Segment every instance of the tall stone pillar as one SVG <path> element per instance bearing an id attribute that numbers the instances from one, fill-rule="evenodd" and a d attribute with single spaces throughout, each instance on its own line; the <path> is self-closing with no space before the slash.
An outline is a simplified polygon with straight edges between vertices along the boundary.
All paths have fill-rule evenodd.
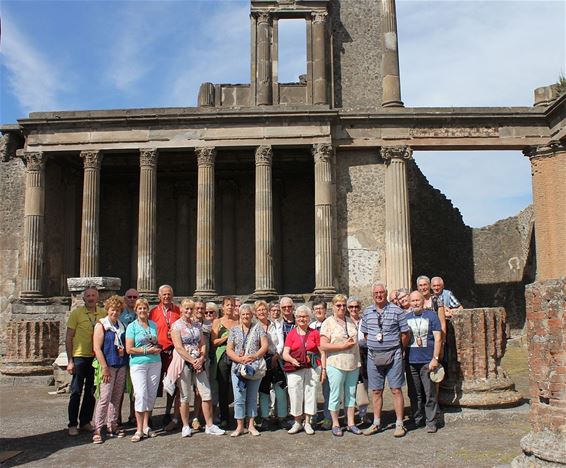
<path id="1" fill-rule="evenodd" d="M 329 144 L 315 144 L 313 148 L 315 183 L 315 286 L 314 295 L 329 296 L 335 294 L 334 278 L 332 229 L 332 216 L 334 201 L 332 174 L 332 167 L 333 147 Z"/>
<path id="2" fill-rule="evenodd" d="M 527 286 L 525 295 L 527 312 L 526 323 L 528 350 L 530 401 L 530 414 L 531 432 L 521 439 L 522 455 L 513 461 L 512 467 L 566 467 L 566 278 L 533 283 Z"/>
<path id="3" fill-rule="evenodd" d="M 98 276 L 99 246 L 99 215 L 100 183 L 100 171 L 103 155 L 100 151 L 81 151 L 80 155 L 83 160 L 84 170 L 83 195 L 82 220 L 81 241 L 80 272 L 80 277 L 94 277 Z"/>
<path id="4" fill-rule="evenodd" d="M 257 17 L 257 50 L 256 54 L 257 60 L 257 67 L 256 71 L 257 75 L 256 83 L 257 95 L 257 105 L 272 105 L 272 74 L 271 45 L 271 19 L 268 13 L 260 13 Z"/>
<path id="5" fill-rule="evenodd" d="M 328 96 L 326 55 L 326 34 L 327 12 L 317 12 L 313 14 L 312 28 L 313 34 L 313 104 L 328 104 Z"/>
<path id="6" fill-rule="evenodd" d="M 263 145 L 257 148 L 255 153 L 256 171 L 255 224 L 255 260 L 256 282 L 255 296 L 272 296 L 276 294 L 274 283 L 274 238 L 272 204 L 272 164 L 273 152 L 271 146 Z"/>
<path id="7" fill-rule="evenodd" d="M 409 203 L 406 167 L 406 162 L 412 158 L 412 149 L 407 146 L 381 147 L 381 155 L 387 164 L 385 175 L 385 198 L 386 218 L 385 241 L 386 267 L 386 277 L 389 290 L 400 288 L 411 288 L 412 261 L 411 248 Z"/>
<path id="8" fill-rule="evenodd" d="M 204 297 L 214 296 L 216 293 L 215 288 L 214 267 L 214 227 L 215 205 L 215 172 L 214 167 L 215 163 L 216 151 L 215 147 L 202 147 L 194 149 L 197 156 L 198 172 L 197 215 L 197 242 L 196 265 L 196 287 L 195 296 Z"/>
<path id="9" fill-rule="evenodd" d="M 566 184 L 566 143 L 554 141 L 546 145 L 529 148 L 523 152 L 531 160 L 532 186 L 534 205 L 537 270 L 536 275 L 538 281 L 560 278 L 566 276 Z"/>
<path id="10" fill-rule="evenodd" d="M 156 218 L 157 186 L 157 173 L 158 149 L 140 149 L 140 174 L 139 197 L 138 236 L 137 275 L 137 288 L 140 293 L 147 294 L 155 294 L 157 289 L 156 282 L 156 240 L 157 222 Z"/>
<path id="11" fill-rule="evenodd" d="M 175 290 L 178 296 L 190 295 L 189 288 L 190 271 L 189 254 L 189 249 L 191 245 L 190 233 L 190 200 L 189 191 L 183 185 L 179 185 L 176 189 L 177 201 L 177 214 L 176 219 L 177 223 L 176 238 L 176 253 L 175 257 L 176 263 L 176 286 Z"/>
<path id="12" fill-rule="evenodd" d="M 42 297 L 43 275 L 44 247 L 45 197 L 45 169 L 46 155 L 42 152 L 25 152 L 24 157 L 26 169 L 25 205 L 24 210 L 24 266 L 21 297 Z"/>
<path id="13" fill-rule="evenodd" d="M 384 49 L 382 57 L 382 71 L 383 75 L 382 86 L 382 107 L 402 107 L 400 84 L 399 61 L 395 0 L 381 0 L 383 24 L 383 41 Z"/>

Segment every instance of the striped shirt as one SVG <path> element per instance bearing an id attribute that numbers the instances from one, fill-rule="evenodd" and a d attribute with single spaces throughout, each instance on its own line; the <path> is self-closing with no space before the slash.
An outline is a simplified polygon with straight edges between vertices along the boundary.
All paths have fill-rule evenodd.
<path id="1" fill-rule="evenodd" d="M 408 326 L 405 312 L 397 306 L 391 303 L 387 303 L 384 308 L 378 311 L 377 306 L 374 304 L 365 308 L 361 321 L 360 330 L 363 334 L 367 334 L 367 345 L 370 350 L 377 350 L 390 349 L 400 345 L 400 333 L 408 332 L 410 329 Z M 378 341 L 377 337 L 378 333 L 382 333 L 382 341 Z"/>
<path id="2" fill-rule="evenodd" d="M 460 303 L 451 291 L 444 288 L 440 295 L 441 296 L 443 300 L 444 306 L 449 308 L 452 309 L 460 307 L 461 305 Z"/>

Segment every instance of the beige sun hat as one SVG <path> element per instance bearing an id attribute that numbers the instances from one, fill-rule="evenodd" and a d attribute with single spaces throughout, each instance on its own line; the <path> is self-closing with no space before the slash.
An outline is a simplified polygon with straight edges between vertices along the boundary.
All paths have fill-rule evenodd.
<path id="1" fill-rule="evenodd" d="M 434 370 L 430 372 L 430 377 L 431 381 L 435 383 L 439 383 L 443 380 L 445 375 L 445 371 L 444 367 L 440 364 L 438 364 L 438 367 Z"/>

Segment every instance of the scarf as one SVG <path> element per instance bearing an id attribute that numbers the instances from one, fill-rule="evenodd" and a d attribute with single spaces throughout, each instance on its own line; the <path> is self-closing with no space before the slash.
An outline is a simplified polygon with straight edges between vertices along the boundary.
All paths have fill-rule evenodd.
<path id="1" fill-rule="evenodd" d="M 121 338 L 125 331 L 123 323 L 118 319 L 116 325 L 112 324 L 108 316 L 107 316 L 100 320 L 100 321 L 105 331 L 113 331 L 115 335 L 114 341 L 114 345 L 118 348 L 125 348 L 122 342 Z"/>

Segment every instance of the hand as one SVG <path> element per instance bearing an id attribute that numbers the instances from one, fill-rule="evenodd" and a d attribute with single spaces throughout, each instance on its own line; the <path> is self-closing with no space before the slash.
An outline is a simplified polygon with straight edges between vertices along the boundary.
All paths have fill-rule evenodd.
<path id="1" fill-rule="evenodd" d="M 67 368 L 67 372 L 71 375 L 74 375 L 75 371 L 75 367 L 74 362 L 72 359 L 68 362 Z"/>
<path id="2" fill-rule="evenodd" d="M 433 371 L 438 367 L 438 363 L 436 359 L 433 358 L 430 362 L 428 366 L 429 371 Z"/>
<path id="3" fill-rule="evenodd" d="M 161 348 L 157 346 L 150 346 L 152 347 L 148 348 L 147 353 L 152 354 L 160 354 L 161 352 Z"/>
<path id="4" fill-rule="evenodd" d="M 103 367 L 102 370 L 102 379 L 103 383 L 109 383 L 111 378 L 111 374 L 108 367 Z"/>
<path id="5" fill-rule="evenodd" d="M 445 317 L 447 318 L 451 318 L 453 315 L 451 310 L 447 308 L 445 308 Z"/>
<path id="6" fill-rule="evenodd" d="M 291 361 L 291 364 L 296 367 L 299 368 L 301 367 L 301 365 L 298 360 L 293 358 Z"/>
<path id="7" fill-rule="evenodd" d="M 350 349 L 351 348 L 355 345 L 355 341 L 353 337 L 349 337 L 344 343 L 343 345 L 343 349 L 346 350 Z"/>
<path id="8" fill-rule="evenodd" d="M 245 365 L 250 364 L 256 360 L 255 356 L 250 355 L 246 355 L 242 357 L 241 358 L 240 362 Z"/>
<path id="9" fill-rule="evenodd" d="M 326 380 L 327 378 L 326 369 L 322 369 L 321 372 L 320 377 L 320 381 L 322 385 Z"/>

